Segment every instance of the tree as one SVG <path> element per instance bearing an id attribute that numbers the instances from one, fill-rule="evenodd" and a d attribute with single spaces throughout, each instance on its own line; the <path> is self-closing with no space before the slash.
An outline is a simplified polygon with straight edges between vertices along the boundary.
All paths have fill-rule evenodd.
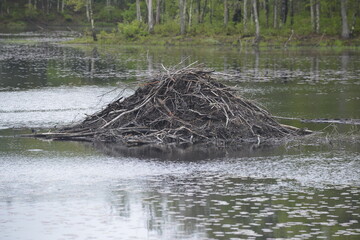
<path id="1" fill-rule="evenodd" d="M 316 0 L 315 7 L 315 30 L 318 35 L 320 32 L 320 0 Z"/>
<path id="2" fill-rule="evenodd" d="M 260 30 L 258 14 L 257 1 L 258 0 L 252 0 L 253 10 L 254 14 L 255 28 L 255 43 L 257 44 L 260 40 Z"/>
<path id="3" fill-rule="evenodd" d="M 244 35 L 251 33 L 259 40 L 260 36 L 260 27 L 271 28 L 290 28 L 299 34 L 306 32 L 306 28 L 311 28 L 314 33 L 326 32 L 328 34 L 337 34 L 344 39 L 359 33 L 360 29 L 358 22 L 358 16 L 360 16 L 360 0 L 334 0 L 330 1 L 322 0 L 256 0 L 256 4 L 253 0 L 144 0 L 95 0 L 0 0 L 0 20 L 6 23 L 13 21 L 24 21 L 31 18 L 35 22 L 49 19 L 64 17 L 66 21 L 79 20 L 75 15 L 83 14 L 82 18 L 88 20 L 94 40 L 96 39 L 95 23 L 98 18 L 113 24 L 121 21 L 125 24 L 134 20 L 145 21 L 148 26 L 148 32 L 153 33 L 155 24 L 166 24 L 174 20 L 179 24 L 180 34 L 185 34 L 189 29 L 198 32 L 212 31 L 209 26 L 220 25 L 227 26 L 231 24 L 240 23 Z M 106 11 L 111 8 L 117 18 L 107 18 Z M 305 23 L 309 21 L 309 26 L 301 26 L 299 23 Z M 225 34 L 227 28 L 223 27 L 222 33 Z M 55 14 L 66 10 L 66 14 Z M 199 25 L 195 28 L 191 27 L 193 23 Z M 341 25 L 336 20 L 341 17 Z M 283 34 L 288 31 L 282 31 L 278 34 Z M 298 24 L 294 25 L 294 20 L 298 21 Z M 327 23 L 320 28 L 321 23 Z M 67 6 L 76 6 L 71 9 Z M 255 11 L 254 4 L 257 7 Z"/>
<path id="4" fill-rule="evenodd" d="M 291 26 L 295 25 L 294 24 L 294 0 L 290 0 L 290 19 L 291 17 L 290 22 Z"/>
<path id="5" fill-rule="evenodd" d="M 88 6 L 90 19 L 92 32 L 92 36 L 94 41 L 97 41 L 97 37 L 96 34 L 94 21 L 93 14 L 92 4 L 92 0 L 87 0 L 87 4 Z"/>
<path id="6" fill-rule="evenodd" d="M 244 0 L 243 13 L 243 20 L 244 30 L 246 33 L 247 29 L 247 0 Z"/>
<path id="7" fill-rule="evenodd" d="M 67 3 L 74 6 L 75 10 L 78 10 L 84 7 L 85 6 L 87 10 L 88 18 L 90 20 L 92 36 L 94 41 L 97 41 L 94 19 L 93 14 L 93 0 L 67 0 Z"/>
<path id="8" fill-rule="evenodd" d="M 278 27 L 278 5 L 277 0 L 274 0 L 273 7 L 273 27 L 276 28 Z"/>
<path id="9" fill-rule="evenodd" d="M 157 0 L 156 3 L 156 11 L 155 24 L 159 24 L 160 22 L 161 10 L 161 6 L 162 0 Z"/>
<path id="10" fill-rule="evenodd" d="M 350 33 L 347 18 L 347 11 L 346 13 L 347 7 L 347 0 L 341 0 L 341 10 L 342 26 L 341 37 L 344 39 L 348 39 L 350 37 Z"/>
<path id="11" fill-rule="evenodd" d="M 207 10 L 208 2 L 208 0 L 205 0 L 203 5 L 201 5 L 201 0 L 197 0 L 198 2 L 197 1 L 198 11 L 198 23 L 202 23 L 204 22 L 204 18 L 206 14 Z"/>
<path id="12" fill-rule="evenodd" d="M 136 0 L 136 17 L 137 21 L 142 22 L 141 10 L 140 5 L 140 0 Z"/>
<path id="13" fill-rule="evenodd" d="M 196 4 L 197 18 L 197 23 L 200 24 L 201 22 L 201 0 L 197 0 Z"/>
<path id="14" fill-rule="evenodd" d="M 229 17 L 228 2 L 227 0 L 224 0 L 224 26 L 227 26 L 228 25 Z"/>
<path id="15" fill-rule="evenodd" d="M 193 0 L 191 0 L 190 3 L 189 12 L 189 16 L 188 23 L 189 27 L 191 27 L 192 21 L 192 13 L 193 9 L 192 11 L 193 4 Z"/>
<path id="16" fill-rule="evenodd" d="M 1 0 L 0 3 L 0 16 L 3 16 L 4 14 L 3 7 L 4 9 L 3 4 L 4 4 Z"/>
<path id="17" fill-rule="evenodd" d="M 87 21 L 91 22 L 89 21 L 91 21 L 90 16 L 89 5 L 87 4 L 85 4 L 86 12 Z"/>
<path id="18" fill-rule="evenodd" d="M 269 14 L 270 10 L 269 5 L 269 0 L 265 0 L 264 5 L 265 14 L 266 18 L 266 26 L 268 29 L 269 25 Z"/>
<path id="19" fill-rule="evenodd" d="M 185 9 L 186 5 L 185 4 L 185 0 L 179 0 L 179 8 L 180 24 L 180 32 L 182 35 L 185 34 L 186 30 L 185 15 Z"/>
<path id="20" fill-rule="evenodd" d="M 149 33 L 153 33 L 154 32 L 154 28 L 153 13 L 153 4 L 152 0 L 146 0 L 148 11 L 148 31 Z"/>
<path id="21" fill-rule="evenodd" d="M 208 0 L 210 1 L 209 4 L 209 9 L 210 13 L 209 18 L 210 24 L 213 24 L 214 6 L 213 8 L 214 3 L 213 5 L 213 0 Z M 185 1 L 186 3 L 186 0 Z"/>
<path id="22" fill-rule="evenodd" d="M 314 0 L 310 0 L 310 9 L 311 21 L 312 31 L 315 31 L 315 22 L 314 7 Z"/>
<path id="23" fill-rule="evenodd" d="M 280 16 L 282 25 L 283 24 L 285 24 L 287 19 L 288 9 L 288 0 L 282 0 L 281 5 L 281 14 Z"/>
<path id="24" fill-rule="evenodd" d="M 232 21 L 235 23 L 238 23 L 242 21 L 242 14 L 241 5 L 240 7 L 241 3 L 240 2 L 236 2 L 234 8 L 234 13 L 232 17 Z"/>

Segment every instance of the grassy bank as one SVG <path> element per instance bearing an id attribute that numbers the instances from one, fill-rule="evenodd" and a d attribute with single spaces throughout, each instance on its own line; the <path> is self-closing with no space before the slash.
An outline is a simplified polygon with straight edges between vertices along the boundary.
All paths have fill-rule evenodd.
<path id="1" fill-rule="evenodd" d="M 194 25 L 188 28 L 186 34 L 180 35 L 180 30 L 179 25 L 175 22 L 164 24 L 156 25 L 154 29 L 153 33 L 149 34 L 146 24 L 136 21 L 129 23 L 120 23 L 110 31 L 99 31 L 97 35 L 98 41 L 94 43 L 89 30 L 85 32 L 83 37 L 74 40 L 69 43 L 96 44 L 115 44 L 156 45 L 168 46 L 209 45 L 222 45 L 247 47 L 255 45 L 261 47 L 280 47 L 301 46 L 324 47 L 356 47 L 360 46 L 360 37 L 358 36 L 343 40 L 338 33 L 327 33 L 315 34 L 311 32 L 311 29 L 305 28 L 301 30 L 293 30 L 289 27 L 285 27 L 277 29 L 262 29 L 260 41 L 255 44 L 255 30 L 253 25 L 249 25 L 245 31 L 243 24 L 230 24 L 226 27 L 222 24 L 212 24 Z"/>
<path id="2" fill-rule="evenodd" d="M 198 45 L 207 46 L 221 45 L 230 46 L 249 47 L 253 46 L 266 47 L 298 47 L 302 46 L 313 47 L 360 47 L 360 37 L 353 38 L 346 40 L 341 39 L 339 36 L 329 35 L 322 34 L 322 35 L 315 34 L 301 35 L 294 33 L 274 35 L 262 35 L 260 42 L 256 44 L 254 42 L 254 36 L 241 34 L 234 34 L 230 35 L 218 34 L 214 35 L 204 34 L 169 35 L 165 36 L 161 34 L 138 34 L 128 37 L 126 34 L 115 31 L 109 32 L 102 31 L 97 35 L 98 41 L 94 41 L 89 33 L 85 32 L 84 36 L 70 41 L 67 43 L 76 44 L 98 44 L 149 45 L 172 46 L 194 46 Z"/>

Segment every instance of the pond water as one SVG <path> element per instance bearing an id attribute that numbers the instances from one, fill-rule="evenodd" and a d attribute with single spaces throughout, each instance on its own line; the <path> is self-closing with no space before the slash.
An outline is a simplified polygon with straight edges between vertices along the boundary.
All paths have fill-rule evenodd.
<path id="1" fill-rule="evenodd" d="M 360 147 L 358 125 L 326 123 L 305 123 L 297 119 L 360 119 L 360 51 L 352 49 L 282 49 L 262 50 L 221 47 L 200 47 L 92 46 L 69 46 L 60 42 L 73 37 L 66 32 L 34 33 L 0 34 L 0 240 L 27 239 L 360 239 Z M 241 146 L 229 149 L 217 149 L 197 145 L 186 149 L 172 147 L 148 146 L 137 148 L 76 142 L 55 142 L 16 137 L 16 135 L 43 128 L 49 128 L 71 124 L 98 110 L 119 95 L 129 96 L 151 74 L 159 72 L 163 67 L 185 66 L 196 61 L 215 70 L 219 79 L 227 84 L 238 88 L 241 94 L 260 103 L 276 116 L 291 118 L 283 121 L 288 124 L 328 132 L 321 141 L 299 144 L 287 144 L 272 146 Z"/>

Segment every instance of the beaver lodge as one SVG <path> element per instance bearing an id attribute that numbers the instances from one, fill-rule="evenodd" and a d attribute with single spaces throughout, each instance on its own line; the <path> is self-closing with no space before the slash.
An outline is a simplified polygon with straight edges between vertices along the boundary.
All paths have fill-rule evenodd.
<path id="1" fill-rule="evenodd" d="M 55 132 L 35 134 L 34 137 L 43 137 L 56 140 L 96 141 L 118 143 L 131 146 L 146 144 L 169 144 L 173 143 L 180 144 L 209 143 L 222 144 L 236 144 L 244 142 L 251 142 L 258 143 L 272 139 L 279 139 L 302 135 L 311 132 L 278 123 L 267 111 L 261 108 L 251 101 L 239 96 L 237 91 L 215 80 L 212 76 L 212 71 L 189 67 L 183 69 L 164 73 L 145 83 L 136 90 L 134 94 L 126 98 L 120 98 L 107 105 L 104 109 L 88 117 L 80 123 L 65 127 Z"/>

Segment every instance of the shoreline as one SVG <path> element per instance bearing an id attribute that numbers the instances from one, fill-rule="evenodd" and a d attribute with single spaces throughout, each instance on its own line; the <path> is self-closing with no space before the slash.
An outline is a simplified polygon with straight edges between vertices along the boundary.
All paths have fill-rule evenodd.
<path id="1" fill-rule="evenodd" d="M 107 45 L 114 45 L 118 44 L 127 45 L 138 45 L 161 46 L 217 46 L 250 47 L 282 48 L 297 47 L 333 47 L 340 48 L 345 47 L 356 48 L 360 47 L 360 38 L 358 37 L 346 40 L 342 40 L 339 36 L 321 35 L 299 35 L 289 40 L 289 37 L 281 36 L 263 36 L 258 44 L 254 44 L 255 37 L 253 36 L 229 35 L 231 36 L 219 35 L 215 36 L 197 35 L 173 36 L 164 37 L 156 34 L 137 37 L 133 39 L 126 39 L 122 36 L 118 36 L 114 33 L 107 33 L 102 31 L 97 35 L 99 40 L 95 42 L 89 35 L 65 42 L 67 44 L 84 44 Z"/>
<path id="2" fill-rule="evenodd" d="M 298 34 L 295 32 L 287 33 L 279 31 L 279 34 L 263 34 L 259 42 L 255 44 L 255 37 L 250 34 L 233 34 L 229 35 L 223 34 L 214 35 L 208 34 L 196 34 L 188 33 L 184 35 L 169 34 L 165 36 L 161 33 L 147 34 L 140 33 L 129 36 L 119 32 L 116 27 L 104 26 L 97 27 L 97 35 L 98 41 L 94 42 L 89 31 L 89 26 L 83 25 L 50 25 L 43 28 L 35 26 L 23 28 L 10 28 L 0 24 L 0 33 L 16 33 L 32 31 L 36 32 L 57 31 L 67 31 L 79 34 L 83 36 L 62 43 L 69 44 L 84 44 L 107 45 L 114 45 L 118 44 L 127 45 L 169 46 L 217 46 L 250 47 L 280 48 L 299 47 L 324 47 L 347 48 L 356 48 L 360 47 L 360 37 L 358 36 L 344 40 L 338 35 L 312 34 Z"/>

